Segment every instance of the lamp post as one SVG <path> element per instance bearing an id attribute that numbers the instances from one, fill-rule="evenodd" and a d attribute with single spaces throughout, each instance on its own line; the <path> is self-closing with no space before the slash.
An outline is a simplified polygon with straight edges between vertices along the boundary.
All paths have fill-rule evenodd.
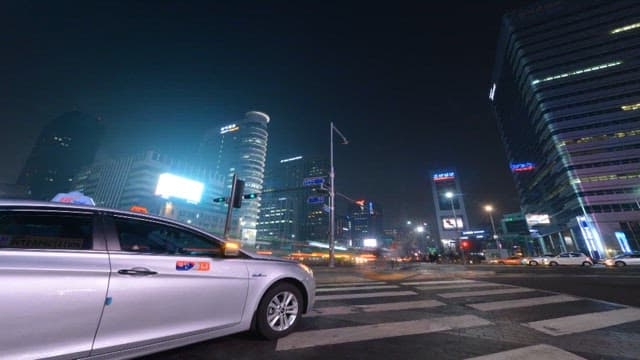
<path id="1" fill-rule="evenodd" d="M 492 227 L 493 237 L 493 238 L 496 242 L 498 249 L 501 249 L 502 247 L 501 243 L 498 238 L 496 231 L 494 220 L 492 214 L 493 210 L 494 210 L 492 206 L 487 204 L 484 208 L 489 214 Z"/>
<path id="2" fill-rule="evenodd" d="M 329 203 L 330 213 L 330 226 L 329 249 L 329 267 L 335 267 L 335 193 L 335 176 L 333 160 L 334 160 L 333 139 L 334 130 L 342 139 L 344 144 L 348 144 L 348 140 L 334 125 L 332 121 L 330 124 L 330 195 Z"/>

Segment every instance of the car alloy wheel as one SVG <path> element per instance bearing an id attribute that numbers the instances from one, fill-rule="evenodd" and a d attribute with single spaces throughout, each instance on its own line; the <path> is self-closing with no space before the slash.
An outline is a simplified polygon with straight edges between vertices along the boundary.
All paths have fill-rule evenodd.
<path id="1" fill-rule="evenodd" d="M 618 267 L 623 267 L 627 265 L 625 263 L 621 261 L 618 261 L 614 264 Z"/>
<path id="2" fill-rule="evenodd" d="M 548 264 L 551 266 L 556 266 L 559 264 L 557 262 L 553 261 Z"/>
<path id="3" fill-rule="evenodd" d="M 260 303 L 256 317 L 256 329 L 260 335 L 268 339 L 276 339 L 285 336 L 294 330 L 301 318 L 302 297 L 299 290 L 292 284 L 283 282 L 275 285 L 265 294 Z"/>
<path id="4" fill-rule="evenodd" d="M 533 260 L 529 262 L 529 265 L 533 266 L 537 266 L 538 264 L 538 262 L 534 260 Z"/>
<path id="5" fill-rule="evenodd" d="M 582 266 L 586 267 L 590 267 L 592 264 L 590 262 L 586 261 L 582 263 Z"/>

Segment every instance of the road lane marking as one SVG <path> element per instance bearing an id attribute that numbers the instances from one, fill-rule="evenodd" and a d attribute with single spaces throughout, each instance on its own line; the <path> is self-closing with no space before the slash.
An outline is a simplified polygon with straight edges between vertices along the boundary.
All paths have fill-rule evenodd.
<path id="1" fill-rule="evenodd" d="M 543 359 L 566 360 L 586 360 L 586 359 L 556 347 L 544 344 L 540 344 L 538 345 L 530 346 L 511 350 L 477 357 L 469 358 L 466 360 L 509 360 L 513 359 L 524 360 L 538 360 Z"/>
<path id="2" fill-rule="evenodd" d="M 538 291 L 538 290 L 526 288 L 512 288 L 508 289 L 489 290 L 479 291 L 472 291 L 460 292 L 442 293 L 436 295 L 445 298 L 451 298 L 468 297 L 479 296 L 496 295 L 505 294 L 520 293 L 525 292 Z"/>
<path id="3" fill-rule="evenodd" d="M 402 336 L 422 334 L 457 329 L 491 325 L 492 323 L 486 320 L 473 315 L 464 315 L 462 316 L 454 316 L 398 322 L 382 323 L 370 325 L 355 326 L 318 330 L 300 332 L 296 332 L 278 340 L 276 351 L 281 351 L 319 346 L 354 342 Z"/>
<path id="4" fill-rule="evenodd" d="M 550 296 L 546 296 L 531 298 L 511 300 L 469 304 L 467 306 L 483 311 L 488 311 L 509 309 L 542 305 L 575 301 L 582 299 L 567 295 L 554 295 Z"/>
<path id="5" fill-rule="evenodd" d="M 313 309 L 313 311 L 303 316 L 308 317 L 338 315 L 352 314 L 366 312 L 378 312 L 400 310 L 420 309 L 437 307 L 446 305 L 446 304 L 436 300 L 423 300 L 419 301 L 398 302 L 362 305 L 328 307 L 326 307 Z"/>
<path id="6" fill-rule="evenodd" d="M 471 283 L 478 282 L 474 280 L 458 279 L 460 280 L 456 280 L 434 281 L 427 281 L 405 282 L 400 284 L 403 285 L 408 286 L 419 285 L 430 285 L 435 284 L 433 285 L 448 284 L 467 283 Z"/>
<path id="7" fill-rule="evenodd" d="M 322 292 L 345 291 L 361 290 L 365 290 L 388 289 L 397 288 L 400 286 L 394 285 L 379 285 L 375 286 L 365 286 L 343 287 L 320 288 L 316 288 L 316 293 Z"/>
<path id="8" fill-rule="evenodd" d="M 636 308 L 624 308 L 614 310 L 563 317 L 532 322 L 522 324 L 523 325 L 552 336 L 558 336 L 589 331 L 609 327 L 635 321 L 640 321 L 640 309 Z"/>
<path id="9" fill-rule="evenodd" d="M 370 285 L 381 285 L 388 284 L 385 282 L 368 281 L 366 282 L 360 282 L 340 283 L 325 283 L 317 284 L 318 289 L 319 288 L 324 287 L 334 287 L 349 286 Z"/>
<path id="10" fill-rule="evenodd" d="M 316 301 L 331 300 L 355 299 L 364 298 L 387 297 L 413 295 L 417 295 L 417 293 L 412 291 L 392 291 L 388 292 L 382 292 L 362 293 L 354 294 L 332 295 L 320 295 L 315 298 Z"/>
<path id="11" fill-rule="evenodd" d="M 507 285 L 495 283 L 489 283 L 480 282 L 476 283 L 467 283 L 447 285 L 425 286 L 419 286 L 415 289 L 422 290 L 433 290 L 454 289 L 470 288 L 489 287 L 512 287 L 512 285 Z"/>

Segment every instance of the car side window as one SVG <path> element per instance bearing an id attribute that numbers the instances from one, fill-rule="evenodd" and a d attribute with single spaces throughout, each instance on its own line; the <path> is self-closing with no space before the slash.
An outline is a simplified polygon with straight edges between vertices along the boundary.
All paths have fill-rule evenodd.
<path id="1" fill-rule="evenodd" d="M 560 253 L 559 257 L 566 258 L 570 257 L 569 256 L 569 254 L 565 253 L 561 254 Z"/>
<path id="2" fill-rule="evenodd" d="M 118 236 L 121 248 L 123 251 L 153 254 L 163 254 L 187 256 L 206 256 L 221 257 L 221 247 L 219 243 L 194 233 L 175 227 L 147 221 L 124 218 L 114 218 L 114 222 Z"/>
<path id="3" fill-rule="evenodd" d="M 92 214 L 61 214 L 41 212 L 0 211 L 0 248 L 43 249 L 78 250 L 88 250 L 93 248 L 92 230 Z"/>

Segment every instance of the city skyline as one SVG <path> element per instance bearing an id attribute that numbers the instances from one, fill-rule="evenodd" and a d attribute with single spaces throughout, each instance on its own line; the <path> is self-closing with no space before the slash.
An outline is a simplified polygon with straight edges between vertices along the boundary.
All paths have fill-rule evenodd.
<path id="1" fill-rule="evenodd" d="M 426 13 L 415 3 L 396 8 L 343 6 L 339 13 L 316 7 L 264 6 L 238 7 L 229 4 L 193 9 L 162 3 L 152 9 L 120 3 L 67 6 L 38 5 L 28 9 L 13 4 L 5 14 L 15 15 L 4 23 L 19 34 L 9 45 L 25 49 L 1 60 L 10 73 L 21 74 L 5 83 L 12 89 L 0 114 L 13 131 L 3 134 L 1 141 L 17 151 L 0 159 L 5 166 L 0 179 L 4 182 L 14 181 L 36 137 L 37 128 L 46 121 L 72 108 L 101 116 L 110 129 L 100 153 L 118 156 L 154 148 L 189 155 L 203 130 L 231 122 L 245 112 L 256 108 L 272 116 L 268 162 L 300 153 L 328 156 L 329 121 L 333 121 L 350 140 L 348 146 L 336 146 L 336 181 L 338 190 L 356 198 L 366 198 L 383 203 L 388 217 L 398 223 L 404 218 L 427 218 L 434 222 L 429 175 L 432 169 L 455 166 L 467 183 L 463 184 L 472 222 L 485 222 L 481 206 L 491 201 L 500 213 L 518 210 L 518 200 L 494 121 L 489 117 L 487 99 L 490 75 L 500 18 L 504 13 L 529 2 L 466 4 L 463 13 L 453 4 L 441 4 Z M 33 27 L 25 28 L 27 17 L 40 19 Z M 65 84 L 63 92 L 50 91 L 58 84 Z M 439 29 L 449 29 L 449 37 L 439 36 Z M 101 29 L 91 27 L 92 22 L 102 24 Z M 49 19 L 57 13 L 58 21 L 54 23 Z M 436 14 L 452 14 L 449 19 Z M 71 61 L 61 61 L 62 53 Z M 38 84 L 36 90 L 26 84 Z M 45 74 L 38 67 L 50 69 Z"/>

